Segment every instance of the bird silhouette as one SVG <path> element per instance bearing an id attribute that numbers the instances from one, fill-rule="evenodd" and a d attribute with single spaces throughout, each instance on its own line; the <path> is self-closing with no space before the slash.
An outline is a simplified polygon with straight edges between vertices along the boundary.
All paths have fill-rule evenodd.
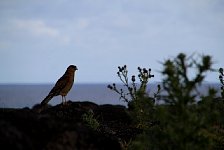
<path id="1" fill-rule="evenodd" d="M 74 82 L 75 71 L 79 69 L 76 66 L 72 65 L 70 65 L 67 69 L 63 76 L 59 79 L 58 80 L 55 85 L 46 97 L 41 103 L 41 105 L 45 105 L 55 96 L 61 95 L 62 97 L 62 104 L 66 104 L 66 96 L 72 87 L 72 86 Z"/>

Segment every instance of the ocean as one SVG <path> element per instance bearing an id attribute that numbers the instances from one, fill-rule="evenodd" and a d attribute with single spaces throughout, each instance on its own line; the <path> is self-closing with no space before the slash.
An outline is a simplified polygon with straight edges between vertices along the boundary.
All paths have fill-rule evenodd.
<path id="1" fill-rule="evenodd" d="M 1 84 L 0 87 L 0 108 L 22 108 L 27 107 L 31 108 L 35 105 L 40 103 L 47 95 L 54 85 L 52 84 L 5 84 Z M 107 84 L 74 84 L 71 90 L 68 94 L 66 98 L 68 99 L 66 100 L 77 101 L 88 101 L 93 102 L 97 104 L 112 104 L 116 105 L 117 104 L 126 106 L 126 103 L 119 99 L 119 95 L 116 93 L 107 88 Z M 205 95 L 206 95 L 208 87 L 213 87 L 218 90 L 219 90 L 220 86 L 220 84 L 214 83 L 207 84 L 209 83 L 205 84 L 200 88 L 200 92 Z M 148 86 L 148 92 L 151 97 L 155 91 L 156 93 L 158 83 L 153 83 Z M 49 104 L 54 105 L 61 103 L 61 96 L 55 96 L 49 103 Z M 119 85 L 118 88 L 123 88 L 123 85 Z M 219 97 L 220 93 L 218 93 Z"/>

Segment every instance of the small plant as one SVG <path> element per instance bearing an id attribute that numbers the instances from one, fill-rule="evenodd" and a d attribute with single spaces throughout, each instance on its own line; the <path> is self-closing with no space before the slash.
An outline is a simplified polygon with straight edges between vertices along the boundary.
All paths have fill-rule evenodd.
<path id="1" fill-rule="evenodd" d="M 113 85 L 108 85 L 108 88 L 114 91 L 120 95 L 120 100 L 121 98 L 124 102 L 128 103 L 129 113 L 136 124 L 137 128 L 147 128 L 151 126 L 152 126 L 153 119 L 154 106 L 156 98 L 159 93 L 160 89 L 160 85 L 158 85 L 158 90 L 155 94 L 154 92 L 154 97 L 149 97 L 147 93 L 147 87 L 149 80 L 155 76 L 151 74 L 151 70 L 149 67 L 149 69 L 138 67 L 138 75 L 139 83 L 136 83 L 136 76 L 134 75 L 131 76 L 131 81 L 128 77 L 128 70 L 126 65 L 125 65 L 121 67 L 119 65 L 117 74 L 119 78 L 123 84 L 125 88 L 126 89 L 118 89 L 115 83 L 111 84 Z"/>
<path id="2" fill-rule="evenodd" d="M 223 68 L 220 68 L 219 70 L 220 76 L 219 74 L 219 78 L 221 85 L 221 97 L 224 98 L 224 73 Z"/>
<path id="3" fill-rule="evenodd" d="M 151 70 L 149 67 L 149 69 L 138 67 L 138 69 L 139 73 L 138 76 L 140 83 L 139 87 L 138 84 L 136 82 L 136 76 L 134 75 L 131 76 L 131 81 L 129 81 L 128 74 L 128 70 L 126 65 L 122 66 L 123 67 L 118 66 L 118 70 L 117 74 L 119 78 L 123 84 L 126 88 L 125 90 L 121 88 L 122 89 L 118 89 L 115 83 L 111 84 L 113 85 L 108 85 L 108 88 L 114 91 L 120 95 L 120 100 L 121 98 L 124 102 L 128 103 L 132 101 L 140 99 L 139 98 L 139 96 L 145 95 L 147 92 L 146 93 L 147 87 L 147 85 L 150 78 L 154 77 L 155 76 L 151 74 Z M 154 96 L 156 96 L 155 94 Z"/>
<path id="4" fill-rule="evenodd" d="M 94 114 L 92 110 L 90 109 L 87 113 L 83 114 L 82 117 L 83 120 L 88 126 L 94 130 L 97 130 L 98 129 L 100 125 L 96 118 L 95 119 Z"/>

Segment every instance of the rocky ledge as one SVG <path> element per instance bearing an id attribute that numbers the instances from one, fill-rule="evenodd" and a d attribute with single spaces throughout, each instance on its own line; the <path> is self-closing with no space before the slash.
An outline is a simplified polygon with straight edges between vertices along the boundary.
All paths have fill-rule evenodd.
<path id="1" fill-rule="evenodd" d="M 125 107 L 120 105 L 100 105 L 90 102 L 74 102 L 70 101 L 65 105 L 48 106 L 41 111 L 42 112 L 37 111 L 38 105 L 37 105 L 32 109 L 27 108 L 19 109 L 0 108 L 0 145 L 1 149 L 17 149 L 42 150 L 40 149 L 49 150 L 69 150 L 73 149 L 84 150 L 99 150 L 103 149 L 112 150 L 118 150 L 124 148 L 126 143 L 133 139 L 137 134 L 142 133 L 140 129 L 134 127 Z"/>

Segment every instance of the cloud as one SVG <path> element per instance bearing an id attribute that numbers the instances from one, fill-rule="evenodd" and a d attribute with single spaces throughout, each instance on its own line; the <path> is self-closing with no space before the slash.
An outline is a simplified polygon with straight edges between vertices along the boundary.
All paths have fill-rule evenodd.
<path id="1" fill-rule="evenodd" d="M 58 67 L 59 64 L 65 66 L 69 63 L 74 63 L 85 69 L 80 72 L 80 81 L 110 81 L 115 67 L 121 64 L 126 64 L 134 68 L 139 65 L 143 66 L 149 66 L 153 68 L 159 68 L 158 60 L 162 60 L 170 56 L 174 56 L 180 51 L 190 54 L 195 50 L 200 53 L 212 54 L 218 63 L 223 63 L 223 37 L 224 21 L 223 0 L 183 0 L 185 1 L 173 0 L 168 1 L 144 0 L 139 1 L 135 0 L 121 0 L 109 1 L 97 0 L 75 1 L 60 0 L 56 2 L 52 1 L 32 1 L 28 2 L 24 1 L 20 2 L 8 0 L 10 1 L 2 1 L 0 7 L 0 53 L 5 59 L 1 61 L 4 67 L 7 62 L 16 68 L 13 63 L 20 62 L 15 64 L 22 67 L 17 71 L 23 73 L 22 69 L 31 65 L 43 66 L 38 63 L 48 64 L 45 66 L 50 68 L 52 64 Z M 90 79 L 85 77 L 88 72 L 97 73 L 95 68 L 105 68 L 103 74 L 99 79 L 95 76 Z M 32 77 L 34 81 L 40 79 L 38 73 L 37 76 L 33 75 L 28 77 L 24 74 L 24 81 Z M 1 72 L 5 72 L 5 80 L 13 82 L 6 73 L 8 66 Z M 27 64 L 27 59 L 32 62 Z M 95 64 L 92 68 L 90 64 Z M 34 72 L 39 69 L 35 68 Z M 43 69 L 40 67 L 39 71 Z M 49 74 L 49 81 L 51 77 Z"/>
<path id="2" fill-rule="evenodd" d="M 24 29 L 35 35 L 40 36 L 45 35 L 43 36 L 56 37 L 59 35 L 59 31 L 53 28 L 46 25 L 44 21 L 40 20 L 15 20 L 15 23 L 18 28 L 23 29 Z"/>
<path id="3" fill-rule="evenodd" d="M 30 34 L 39 37 L 52 38 L 58 40 L 63 44 L 68 44 L 70 41 L 70 37 L 63 34 L 57 29 L 48 25 L 42 20 L 38 20 L 34 19 L 30 20 L 25 20 L 17 19 L 13 21 L 14 24 L 18 30 L 22 30 L 29 33 Z"/>

